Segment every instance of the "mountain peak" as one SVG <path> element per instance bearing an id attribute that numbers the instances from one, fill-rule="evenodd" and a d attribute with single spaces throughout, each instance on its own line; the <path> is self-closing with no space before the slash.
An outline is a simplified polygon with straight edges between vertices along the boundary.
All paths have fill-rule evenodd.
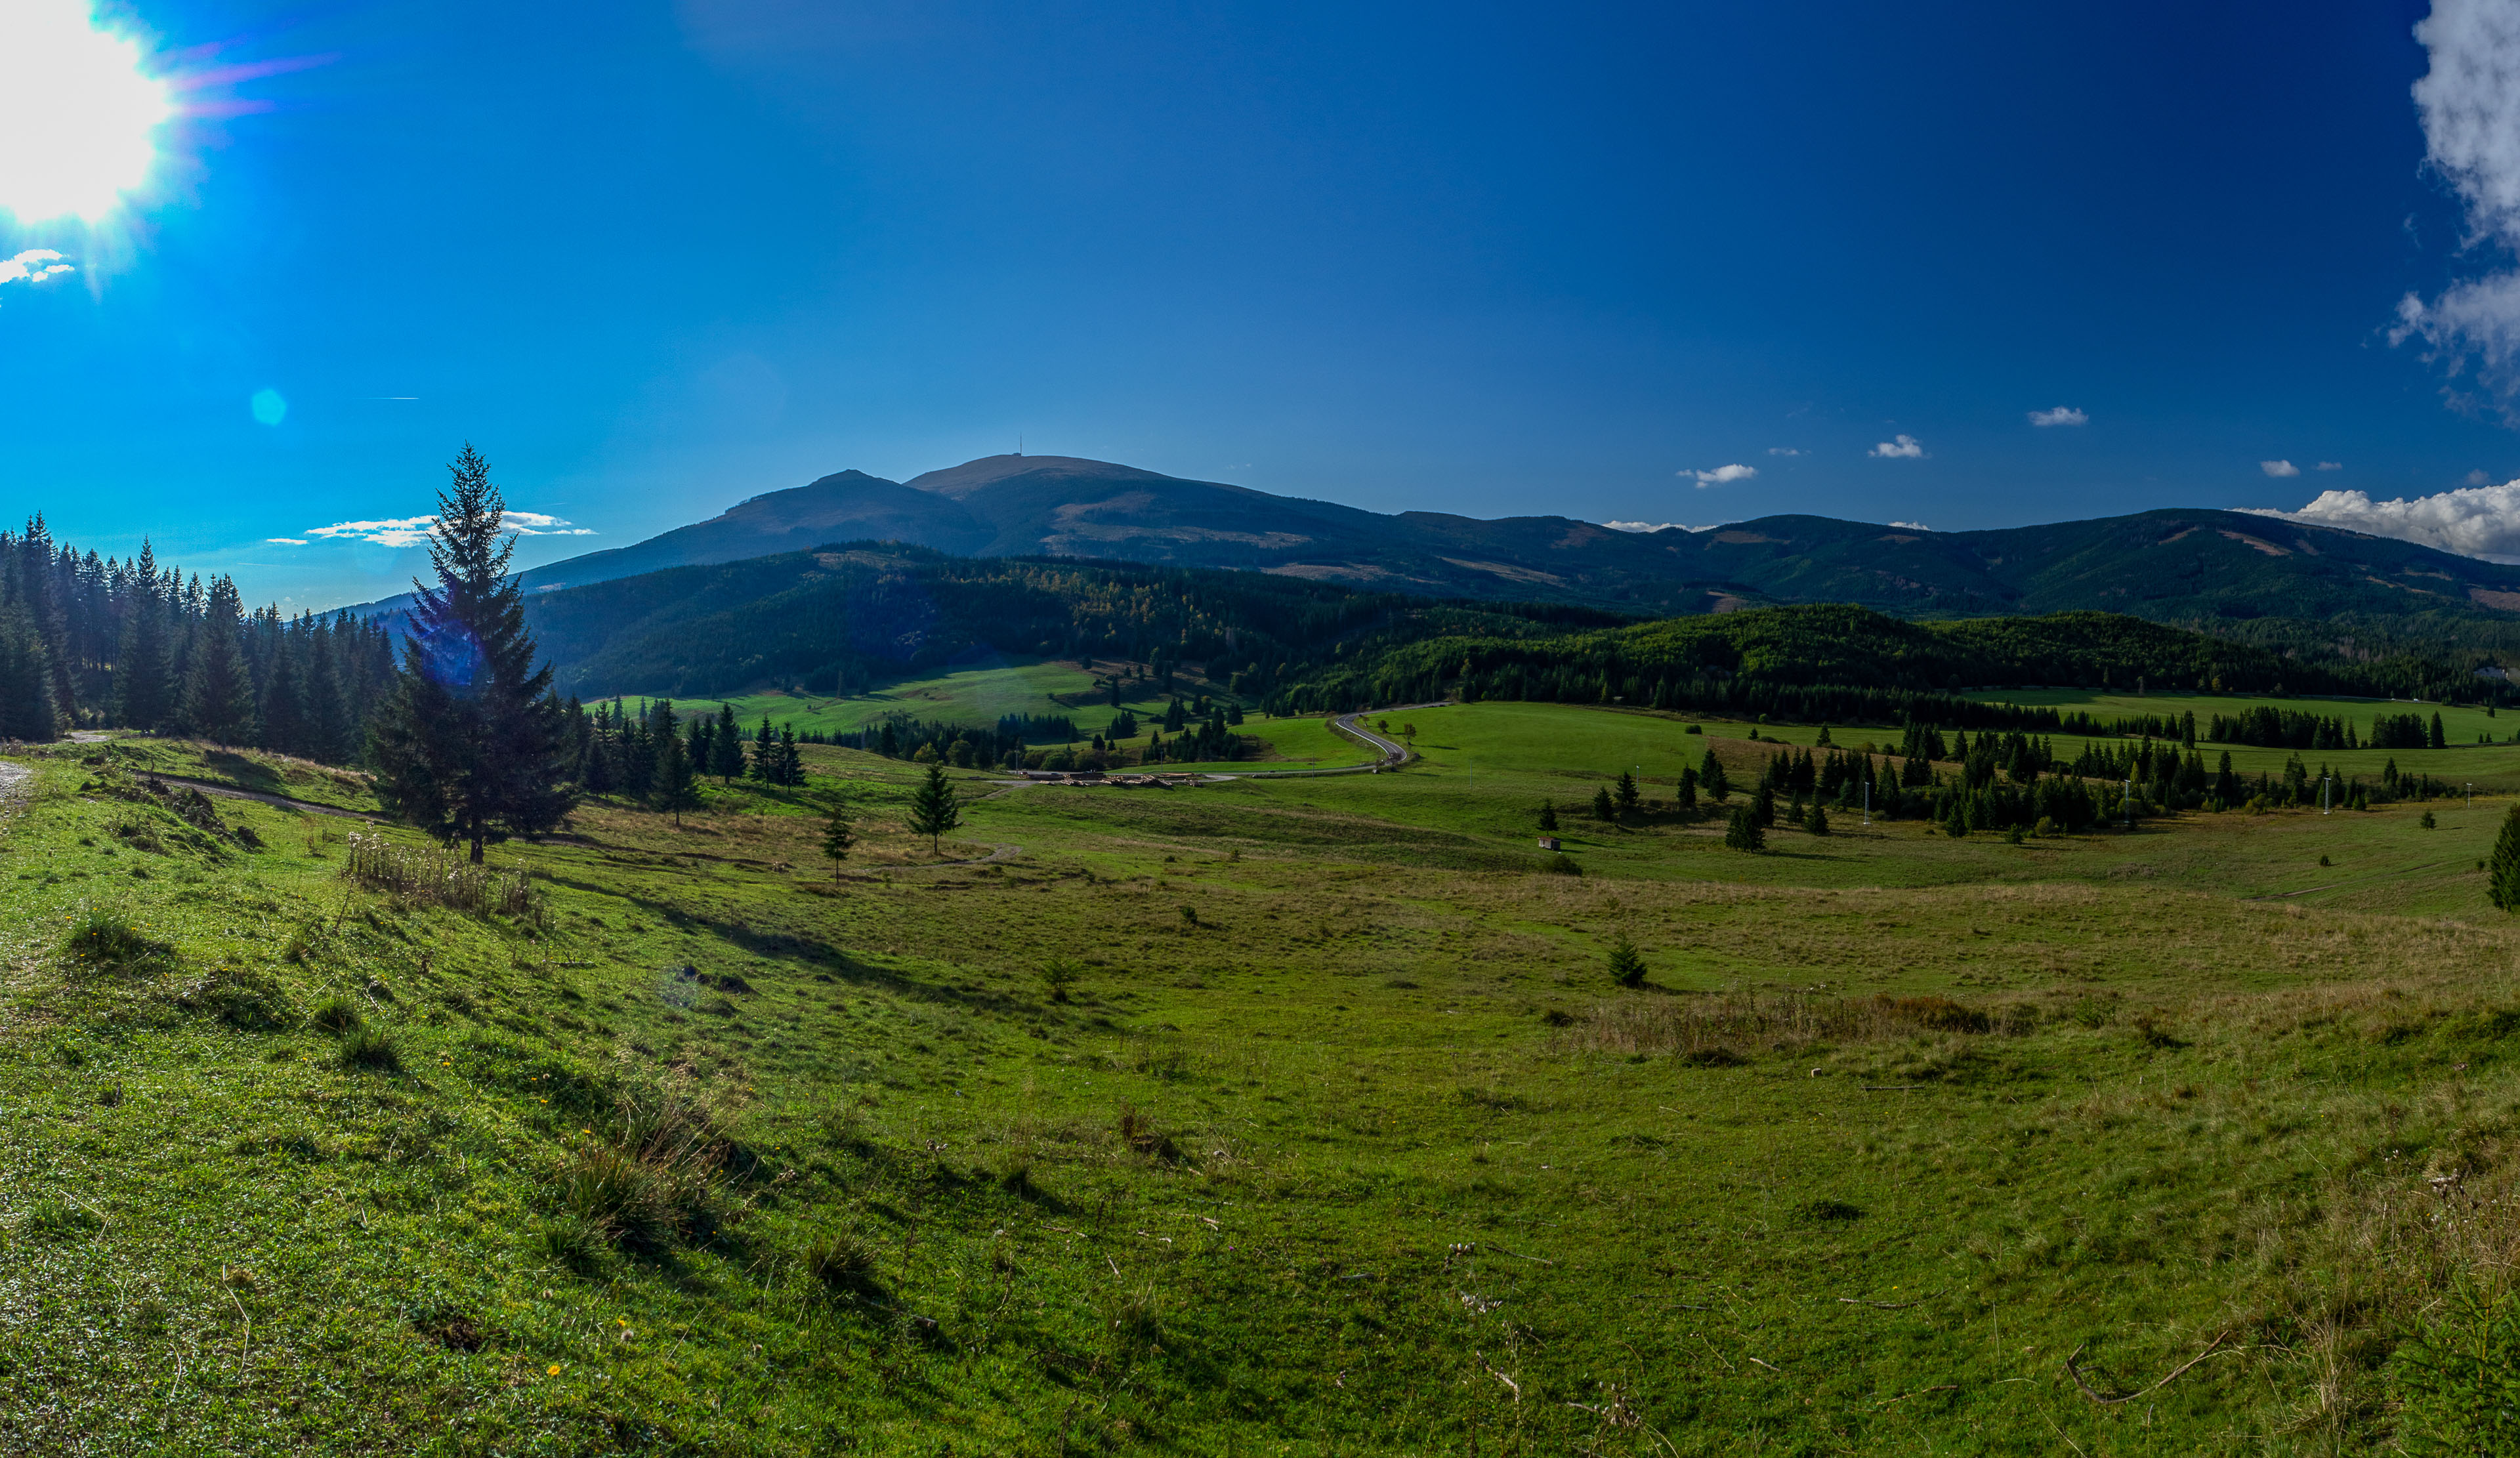
<path id="1" fill-rule="evenodd" d="M 1027 474 L 1058 476 L 1087 476 L 1102 480 L 1131 480 L 1161 481 L 1173 479 L 1157 473 L 1115 464 L 1081 458 L 1008 454 L 980 458 L 955 466 L 924 473 L 903 484 L 958 500 L 1001 481 Z"/>

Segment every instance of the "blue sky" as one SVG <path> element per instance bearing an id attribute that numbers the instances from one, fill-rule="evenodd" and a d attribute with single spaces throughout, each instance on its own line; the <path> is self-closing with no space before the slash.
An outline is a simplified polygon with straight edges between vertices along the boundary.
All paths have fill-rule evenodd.
<path id="1" fill-rule="evenodd" d="M 1963 529 L 2186 505 L 2297 508 L 2326 489 L 2415 499 L 2520 476 L 2498 368 L 2461 353 L 2502 338 L 2490 286 L 2510 263 L 2498 129 L 2447 154 L 2409 91 L 2430 67 L 2421 4 L 1626 6 L 1070 5 L 722 0 L 595 5 L 134 0 L 118 10 L 188 99 L 152 182 L 99 226 L 0 220 L 0 256 L 58 250 L 76 273 L 0 285 L 0 512 L 44 511 L 63 538 L 237 573 L 248 596 L 318 607 L 398 589 L 415 553 L 314 529 L 427 512 L 444 462 L 469 438 L 491 458 L 514 505 L 593 536 L 528 538 L 520 564 L 626 542 L 846 466 L 899 478 L 1015 445 L 1373 508 L 1696 524 L 1792 510 Z M 2470 494 L 2450 515 L 2488 521 L 2480 552 L 2519 509 Z"/>

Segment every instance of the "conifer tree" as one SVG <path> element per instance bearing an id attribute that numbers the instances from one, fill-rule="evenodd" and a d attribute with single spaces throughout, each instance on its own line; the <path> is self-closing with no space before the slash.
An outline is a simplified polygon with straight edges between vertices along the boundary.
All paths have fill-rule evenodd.
<path id="1" fill-rule="evenodd" d="M 1729 797 L 1731 786 L 1722 764 L 1711 744 L 1705 752 L 1697 773 L 1699 786 L 1709 799 L 1721 803 Z"/>
<path id="2" fill-rule="evenodd" d="M 1539 815 L 1538 825 L 1542 831 L 1553 832 L 1558 829 L 1557 817 L 1552 802 L 1544 800 Z"/>
<path id="3" fill-rule="evenodd" d="M 696 769 L 685 739 L 669 729 L 657 736 L 658 748 L 653 799 L 657 808 L 671 813 L 678 827 L 684 811 L 698 809 L 703 803 L 698 789 Z"/>
<path id="4" fill-rule="evenodd" d="M 53 678 L 43 638 L 23 604 L 13 597 L 0 596 L 0 738 L 42 743 L 59 737 L 59 716 L 52 688 Z"/>
<path id="5" fill-rule="evenodd" d="M 2440 714 L 2436 712 L 2431 716 L 2427 737 L 2427 747 L 2435 749 L 2447 748 L 2447 743 L 2444 725 Z"/>
<path id="6" fill-rule="evenodd" d="M 146 539 L 132 573 L 132 589 L 126 608 L 114 668 L 115 718 L 122 726 L 146 730 L 155 729 L 169 717 L 172 706 L 169 680 L 166 607 L 152 546 Z"/>
<path id="7" fill-rule="evenodd" d="M 777 751 L 778 783 L 785 786 L 798 786 L 804 783 L 805 776 L 800 754 L 792 724 L 783 725 Z"/>
<path id="8" fill-rule="evenodd" d="M 924 780 L 914 791 L 910 809 L 909 827 L 913 833 L 930 835 L 932 852 L 941 856 L 941 836 L 958 828 L 962 822 L 959 797 L 938 764 L 927 765 Z"/>
<path id="9" fill-rule="evenodd" d="M 1633 989 L 1642 985 L 1647 971 L 1643 960 L 1629 938 L 1623 932 L 1614 939 L 1607 955 L 1607 969 L 1616 986 Z"/>
<path id="10" fill-rule="evenodd" d="M 1765 846 L 1765 831 L 1749 805 L 1733 807 L 1729 819 L 1725 842 L 1728 848 L 1748 852 L 1762 851 Z"/>
<path id="11" fill-rule="evenodd" d="M 1615 785 L 1613 798 L 1616 808 L 1621 815 L 1634 814 L 1638 809 L 1641 798 L 1638 786 L 1631 773 L 1622 771 Z"/>
<path id="12" fill-rule="evenodd" d="M 834 878 L 838 877 L 841 862 L 846 859 L 856 842 L 853 830 L 853 822 L 844 804 L 834 805 L 827 818 L 822 843 L 823 854 L 833 862 Z"/>
<path id="13" fill-rule="evenodd" d="M 742 737 L 731 705 L 722 704 L 711 742 L 711 755 L 707 768 L 709 773 L 719 775 L 723 784 L 730 784 L 733 778 L 745 773 L 745 761 Z"/>
<path id="14" fill-rule="evenodd" d="M 1610 792 L 1607 787 L 1598 787 L 1592 804 L 1592 811 L 1596 817 L 1604 822 L 1614 821 L 1616 813 Z"/>
<path id="15" fill-rule="evenodd" d="M 181 714 L 182 727 L 187 733 L 224 746 L 248 743 L 253 732 L 254 707 L 249 672 L 243 652 L 241 601 L 232 578 L 219 577 L 210 586 L 202 621 L 199 625 Z"/>
<path id="16" fill-rule="evenodd" d="M 2520 804 L 2515 804 L 2508 810 L 2488 863 L 2488 890 L 2491 903 L 2507 912 L 2520 914 Z"/>
<path id="17" fill-rule="evenodd" d="M 507 571 L 516 537 L 502 530 L 506 506 L 483 459 L 468 443 L 452 464 L 428 546 L 436 585 L 417 583 L 402 665 L 370 731 L 370 758 L 379 771 L 378 795 L 389 810 L 446 844 L 469 843 L 471 862 L 480 863 L 487 842 L 552 829 L 564 817 L 576 795 L 565 777 L 564 713 L 551 689 L 552 669 L 535 664 L 536 646 L 523 625 L 520 590 Z"/>
<path id="18" fill-rule="evenodd" d="M 1803 828 L 1809 833 L 1816 836 L 1827 836 L 1831 831 L 1825 808 L 1821 799 L 1815 798 L 1810 805 L 1808 815 L 1803 823 Z"/>
<path id="19" fill-rule="evenodd" d="M 261 742 L 264 747 L 289 755 L 306 756 L 309 749 L 305 696 L 294 646 L 284 637 L 273 655 L 262 698 Z"/>
<path id="20" fill-rule="evenodd" d="M 764 715 L 753 742 L 751 763 L 748 772 L 750 776 L 772 784 L 777 783 L 777 742 L 769 719 Z M 890 738 L 891 726 L 887 725 L 885 737 Z"/>

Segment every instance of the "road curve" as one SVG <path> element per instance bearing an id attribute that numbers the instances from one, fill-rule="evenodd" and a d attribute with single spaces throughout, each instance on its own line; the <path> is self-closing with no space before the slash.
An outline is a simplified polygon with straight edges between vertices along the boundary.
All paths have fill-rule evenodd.
<path id="1" fill-rule="evenodd" d="M 1378 758 L 1366 764 L 1323 769 L 1237 772 L 1209 774 L 1209 778 L 1299 777 L 1338 774 L 1378 773 L 1401 768 L 1415 757 L 1414 752 L 1403 744 L 1364 727 L 1361 721 L 1369 715 L 1381 716 L 1452 705 L 1451 699 L 1366 709 L 1330 719 L 1330 728 L 1357 739 L 1377 753 Z"/>

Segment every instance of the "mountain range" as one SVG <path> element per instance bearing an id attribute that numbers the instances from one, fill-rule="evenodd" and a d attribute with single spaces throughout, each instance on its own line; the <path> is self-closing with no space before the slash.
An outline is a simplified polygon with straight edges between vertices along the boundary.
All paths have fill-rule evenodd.
<path id="1" fill-rule="evenodd" d="M 2486 630 L 2520 628 L 2520 570 L 2396 540 L 2250 513 L 2184 508 L 2019 528 L 1952 532 L 1791 514 L 1755 517 L 1709 530 L 1624 531 L 1560 515 L 1481 519 L 1425 510 L 1389 514 L 1077 458 L 995 455 L 899 483 L 851 469 L 745 500 L 718 515 L 638 543 L 531 569 L 521 579 L 533 593 L 559 592 L 676 567 L 723 563 L 850 542 L 896 542 L 968 557 L 1050 556 L 1254 571 L 1337 586 L 1436 597 L 1561 602 L 1653 618 L 1820 600 L 1856 603 L 1906 617 L 1937 618 L 2101 609 L 2169 622 L 2408 620 Z M 361 609 L 387 612 L 408 602 L 398 597 Z"/>

